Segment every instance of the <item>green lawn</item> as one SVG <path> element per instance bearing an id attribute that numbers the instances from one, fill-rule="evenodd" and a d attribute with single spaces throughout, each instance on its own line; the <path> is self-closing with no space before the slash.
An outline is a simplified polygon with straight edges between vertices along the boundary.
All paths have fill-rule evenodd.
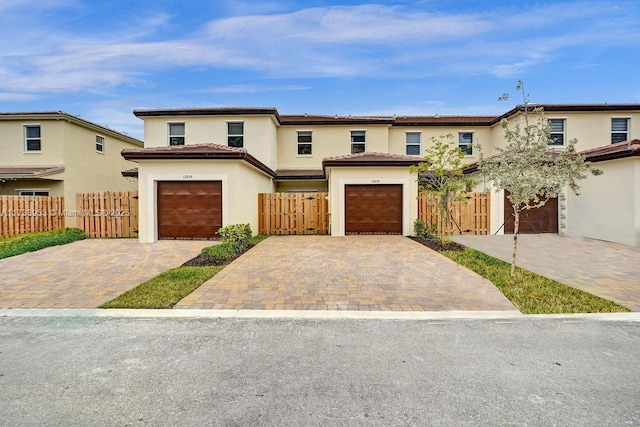
<path id="1" fill-rule="evenodd" d="M 196 289 L 202 284 L 224 268 L 223 266 L 209 266 L 207 267 L 178 267 L 167 271 L 155 277 L 128 291 L 114 299 L 100 306 L 99 308 L 150 308 L 154 309 L 167 308 L 171 308 L 178 302 Z"/>
<path id="2" fill-rule="evenodd" d="M 226 265 L 217 265 L 213 266 L 183 266 L 171 269 L 155 277 L 124 293 L 112 300 L 100 306 L 99 308 L 146 308 L 150 309 L 171 308 L 177 303 L 223 269 Z M 254 246 L 269 236 L 256 236 L 250 239 L 250 247 Z M 217 253 L 214 249 L 202 249 L 202 254 Z M 226 264 L 231 262 L 237 255 L 225 259 Z M 223 244 L 218 244 L 208 248 L 215 248 Z M 223 258 L 215 258 L 216 263 Z"/>
<path id="3" fill-rule="evenodd" d="M 467 248 L 463 251 L 444 251 L 440 253 L 486 278 L 492 282 L 523 314 L 576 313 L 627 312 L 631 310 L 618 304 L 591 294 L 571 287 L 523 269 L 517 267 L 515 279 L 510 277 L 510 264 L 475 250 Z"/>
<path id="4" fill-rule="evenodd" d="M 47 247 L 60 245 L 87 238 L 82 230 L 75 228 L 64 228 L 51 231 L 23 234 L 4 239 L 0 239 L 0 259 L 22 254 L 25 253 L 39 250 Z"/>

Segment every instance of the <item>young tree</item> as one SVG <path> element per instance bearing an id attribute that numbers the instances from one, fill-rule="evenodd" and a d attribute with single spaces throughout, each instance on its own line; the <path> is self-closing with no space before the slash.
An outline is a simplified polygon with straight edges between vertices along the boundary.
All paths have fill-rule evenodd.
<path id="1" fill-rule="evenodd" d="M 528 96 L 525 92 L 523 82 L 519 81 L 516 89 L 522 93 L 524 103 L 522 107 L 522 120 L 510 129 L 505 118 L 500 124 L 503 130 L 506 143 L 505 147 L 495 147 L 497 155 L 485 158 L 479 146 L 480 158 L 478 164 L 480 170 L 496 189 L 508 191 L 507 198 L 512 207 L 515 220 L 513 238 L 513 246 L 511 268 L 511 277 L 515 275 L 518 236 L 519 232 L 520 216 L 523 211 L 540 208 L 546 204 L 549 199 L 557 197 L 568 187 L 577 194 L 579 187 L 577 182 L 587 177 L 587 172 L 597 175 L 602 174 L 600 170 L 592 168 L 583 156 L 577 154 L 575 149 L 576 139 L 569 140 L 563 149 L 551 150 L 549 146 L 551 139 L 551 128 L 541 108 L 531 108 Z M 508 93 L 498 99 L 508 100 Z"/>
<path id="2" fill-rule="evenodd" d="M 411 167 L 411 172 L 417 174 L 422 192 L 427 195 L 429 200 L 437 202 L 440 220 L 439 231 L 439 237 L 443 245 L 447 236 L 444 225 L 447 217 L 453 218 L 448 206 L 452 201 L 461 200 L 466 201 L 467 188 L 473 184 L 473 180 L 463 174 L 462 168 L 465 154 L 454 141 L 452 133 L 438 138 L 431 137 L 431 146 L 425 150 L 425 159 L 417 165 Z"/>

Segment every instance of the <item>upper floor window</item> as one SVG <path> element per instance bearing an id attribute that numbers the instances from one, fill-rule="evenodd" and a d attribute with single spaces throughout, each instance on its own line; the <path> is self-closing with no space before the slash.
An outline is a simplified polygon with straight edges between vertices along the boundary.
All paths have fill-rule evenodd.
<path id="1" fill-rule="evenodd" d="M 611 143 L 616 143 L 628 140 L 629 138 L 629 118 L 611 118 Z"/>
<path id="2" fill-rule="evenodd" d="M 560 146 L 564 145 L 565 141 L 565 119 L 549 119 L 549 124 L 551 129 L 550 136 L 550 140 L 548 145 Z"/>
<path id="3" fill-rule="evenodd" d="M 100 153 L 104 153 L 104 147 L 105 141 L 104 137 L 97 135 L 96 136 L 96 152 Z"/>
<path id="4" fill-rule="evenodd" d="M 366 139 L 365 137 L 366 133 L 365 131 L 351 131 L 351 154 L 361 153 L 365 151 Z"/>
<path id="5" fill-rule="evenodd" d="M 421 155 L 421 133 L 417 132 L 406 132 L 406 155 Z"/>
<path id="6" fill-rule="evenodd" d="M 243 147 L 244 122 L 227 122 L 228 130 L 228 146 L 233 147 L 239 147 L 239 148 Z"/>
<path id="7" fill-rule="evenodd" d="M 49 196 L 49 191 L 47 190 L 19 190 L 17 191 L 19 196 Z"/>
<path id="8" fill-rule="evenodd" d="M 25 133 L 25 151 L 30 152 L 34 152 L 41 151 L 41 130 L 40 125 L 24 125 Z"/>
<path id="9" fill-rule="evenodd" d="M 474 138 L 474 132 L 459 132 L 459 138 L 458 145 L 461 151 L 465 152 L 465 155 L 469 156 L 473 155 L 473 150 L 472 146 Z"/>
<path id="10" fill-rule="evenodd" d="M 172 146 L 185 145 L 185 123 L 169 123 L 169 145 Z"/>
<path id="11" fill-rule="evenodd" d="M 297 151 L 298 155 L 312 155 L 312 131 L 298 131 L 297 135 Z"/>

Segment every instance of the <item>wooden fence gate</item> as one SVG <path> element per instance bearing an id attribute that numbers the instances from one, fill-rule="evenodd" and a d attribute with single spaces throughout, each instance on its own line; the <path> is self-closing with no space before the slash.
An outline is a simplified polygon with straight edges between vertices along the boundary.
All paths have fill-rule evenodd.
<path id="1" fill-rule="evenodd" d="M 138 191 L 125 192 L 117 192 L 79 193 L 76 196 L 76 227 L 82 229 L 90 238 L 106 238 L 137 237 L 138 233 Z"/>
<path id="2" fill-rule="evenodd" d="M 490 194 L 486 193 L 477 192 L 475 193 L 467 193 L 467 202 L 459 201 L 450 203 L 449 208 L 452 215 L 446 218 L 444 224 L 446 234 L 455 235 L 485 235 L 489 234 L 490 226 Z M 440 213 L 437 206 L 437 200 L 430 200 L 426 195 L 421 193 L 418 199 L 418 218 L 424 221 L 427 225 L 434 224 L 438 227 L 438 233 L 440 226 Z"/>
<path id="3" fill-rule="evenodd" d="M 328 193 L 323 192 L 315 193 L 258 193 L 259 234 L 299 235 L 306 234 L 328 234 L 329 226 L 328 201 Z"/>
<path id="4" fill-rule="evenodd" d="M 5 238 L 21 234 L 54 230 L 65 227 L 64 197 L 58 196 L 10 196 L 2 195 L 0 198 L 0 238 Z"/>

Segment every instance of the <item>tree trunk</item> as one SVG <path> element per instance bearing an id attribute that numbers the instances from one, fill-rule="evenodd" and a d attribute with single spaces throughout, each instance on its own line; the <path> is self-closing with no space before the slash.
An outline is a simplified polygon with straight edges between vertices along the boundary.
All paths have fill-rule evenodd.
<path id="1" fill-rule="evenodd" d="M 511 277 L 515 277 L 516 258 L 517 250 L 517 244 L 519 229 L 520 210 L 515 208 L 514 209 L 514 213 L 515 219 L 514 224 L 513 247 L 511 267 L 510 273 Z"/>
<path id="2" fill-rule="evenodd" d="M 441 209 L 440 212 L 440 236 L 441 244 L 444 245 L 445 236 L 444 227 L 444 218 L 445 214 Z"/>

